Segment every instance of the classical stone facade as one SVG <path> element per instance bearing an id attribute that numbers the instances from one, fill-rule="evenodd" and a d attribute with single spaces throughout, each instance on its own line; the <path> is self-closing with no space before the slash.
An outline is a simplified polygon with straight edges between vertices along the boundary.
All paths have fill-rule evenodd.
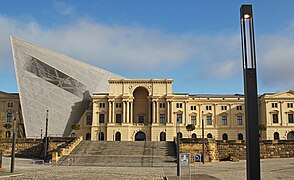
<path id="1" fill-rule="evenodd" d="M 14 118 L 16 121 L 16 126 L 15 124 L 17 135 L 17 137 L 24 137 L 24 127 L 22 117 L 20 102 L 18 93 L 8 93 L 1 91 L 0 92 L 0 140 L 4 139 L 8 139 L 12 137 L 12 125 Z"/>
<path id="2" fill-rule="evenodd" d="M 266 127 L 266 131 L 261 131 L 262 139 L 272 140 L 285 139 L 290 139 L 294 140 L 294 120 L 293 116 L 294 112 L 293 106 L 294 100 L 294 93 L 293 89 L 288 91 L 282 92 L 274 94 L 266 94 L 262 95 L 259 99 L 260 115 L 260 120 L 262 125 L 263 123 Z"/>
<path id="3" fill-rule="evenodd" d="M 128 141 L 140 140 L 145 139 L 149 141 L 158 141 L 163 140 L 170 141 L 174 140 L 177 132 L 181 133 L 182 137 L 201 137 L 202 118 L 204 119 L 205 137 L 211 137 L 217 139 L 245 139 L 245 130 L 244 97 L 241 95 L 200 95 L 178 94 L 172 93 L 172 84 L 173 80 L 169 79 L 114 79 L 109 80 L 110 88 L 110 93 L 101 93 L 93 94 L 92 98 L 93 106 L 93 119 L 91 131 L 91 140 L 102 140 L 113 141 L 115 140 Z M 188 132 L 185 126 L 189 124 L 194 124 L 196 128 L 193 132 Z"/>

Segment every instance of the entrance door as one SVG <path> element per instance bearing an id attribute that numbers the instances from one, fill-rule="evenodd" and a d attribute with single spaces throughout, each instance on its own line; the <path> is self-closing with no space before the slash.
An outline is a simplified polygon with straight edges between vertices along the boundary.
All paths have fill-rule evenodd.
<path id="1" fill-rule="evenodd" d="M 141 132 L 137 132 L 135 136 L 135 141 L 145 141 L 146 140 L 146 136 L 144 132 L 140 131 Z"/>
<path id="2" fill-rule="evenodd" d="M 121 141 L 121 133 L 120 132 L 116 132 L 115 137 L 115 141 Z"/>
<path id="3" fill-rule="evenodd" d="M 294 140 L 294 131 L 292 131 L 288 133 L 287 136 L 287 140 Z"/>

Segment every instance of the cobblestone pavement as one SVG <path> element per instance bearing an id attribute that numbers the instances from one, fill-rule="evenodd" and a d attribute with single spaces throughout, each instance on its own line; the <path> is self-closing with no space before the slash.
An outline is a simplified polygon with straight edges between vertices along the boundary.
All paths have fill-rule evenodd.
<path id="1" fill-rule="evenodd" d="M 73 166 L 59 166 L 51 165 L 33 164 L 33 159 L 23 159 L 17 158 L 16 163 L 14 176 L 9 176 L 12 174 L 0 172 L 0 179 L 41 179 L 69 179 L 73 180 L 78 179 L 107 179 L 115 180 L 136 179 L 163 179 L 164 176 L 168 176 L 171 179 L 176 179 L 176 167 L 115 167 Z M 245 161 L 240 161 L 238 162 L 230 162 L 208 163 L 203 165 L 199 163 L 195 166 L 191 166 L 192 179 L 231 179 L 236 180 L 240 179 L 244 180 L 246 176 L 245 167 Z M 294 179 L 294 158 L 289 158 L 285 159 L 269 159 L 261 160 L 262 178 L 267 180 L 276 179 Z M 4 157 L 3 167 L 9 170 L 10 162 L 10 158 Z M 181 180 L 188 179 L 188 168 L 183 168 L 182 175 L 187 177 Z"/>

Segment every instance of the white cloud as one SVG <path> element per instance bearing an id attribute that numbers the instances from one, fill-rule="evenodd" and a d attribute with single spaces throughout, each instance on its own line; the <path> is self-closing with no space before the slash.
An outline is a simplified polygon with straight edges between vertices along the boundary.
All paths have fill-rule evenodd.
<path id="1" fill-rule="evenodd" d="M 194 67 L 198 67 L 200 70 L 197 75 L 211 79 L 222 80 L 229 80 L 242 73 L 241 60 L 240 38 L 238 29 L 234 33 L 220 32 L 213 34 L 175 34 L 167 33 L 157 29 L 150 29 L 142 27 L 114 25 L 107 25 L 92 21 L 88 19 L 81 19 L 69 24 L 57 27 L 45 28 L 38 23 L 31 19 L 25 22 L 12 18 L 0 15 L 0 56 L 0 70 L 4 70 L 8 66 L 13 72 L 11 49 L 9 39 L 10 34 L 41 45 L 50 49 L 56 50 L 62 53 L 97 66 L 103 67 L 109 69 L 122 69 L 128 72 L 146 71 L 152 73 L 159 69 L 170 70 L 181 67 L 188 68 L 181 71 L 184 73 L 190 73 L 194 77 L 195 72 Z M 257 58 L 259 75 L 262 85 L 270 88 L 277 86 L 292 88 L 294 87 L 294 63 L 293 59 L 294 55 L 294 26 L 291 25 L 282 32 L 273 33 L 270 35 L 259 35 L 257 39 Z"/>

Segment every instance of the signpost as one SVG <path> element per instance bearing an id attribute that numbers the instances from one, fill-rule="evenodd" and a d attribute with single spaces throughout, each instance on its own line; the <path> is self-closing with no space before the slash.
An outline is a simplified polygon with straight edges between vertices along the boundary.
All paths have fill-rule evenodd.
<path id="1" fill-rule="evenodd" d="M 188 153 L 180 153 L 180 172 L 182 169 L 182 167 L 188 167 L 189 172 L 189 176 L 191 180 L 190 162 L 190 154 Z M 180 179 L 182 174 L 183 173 L 180 173 Z"/>

